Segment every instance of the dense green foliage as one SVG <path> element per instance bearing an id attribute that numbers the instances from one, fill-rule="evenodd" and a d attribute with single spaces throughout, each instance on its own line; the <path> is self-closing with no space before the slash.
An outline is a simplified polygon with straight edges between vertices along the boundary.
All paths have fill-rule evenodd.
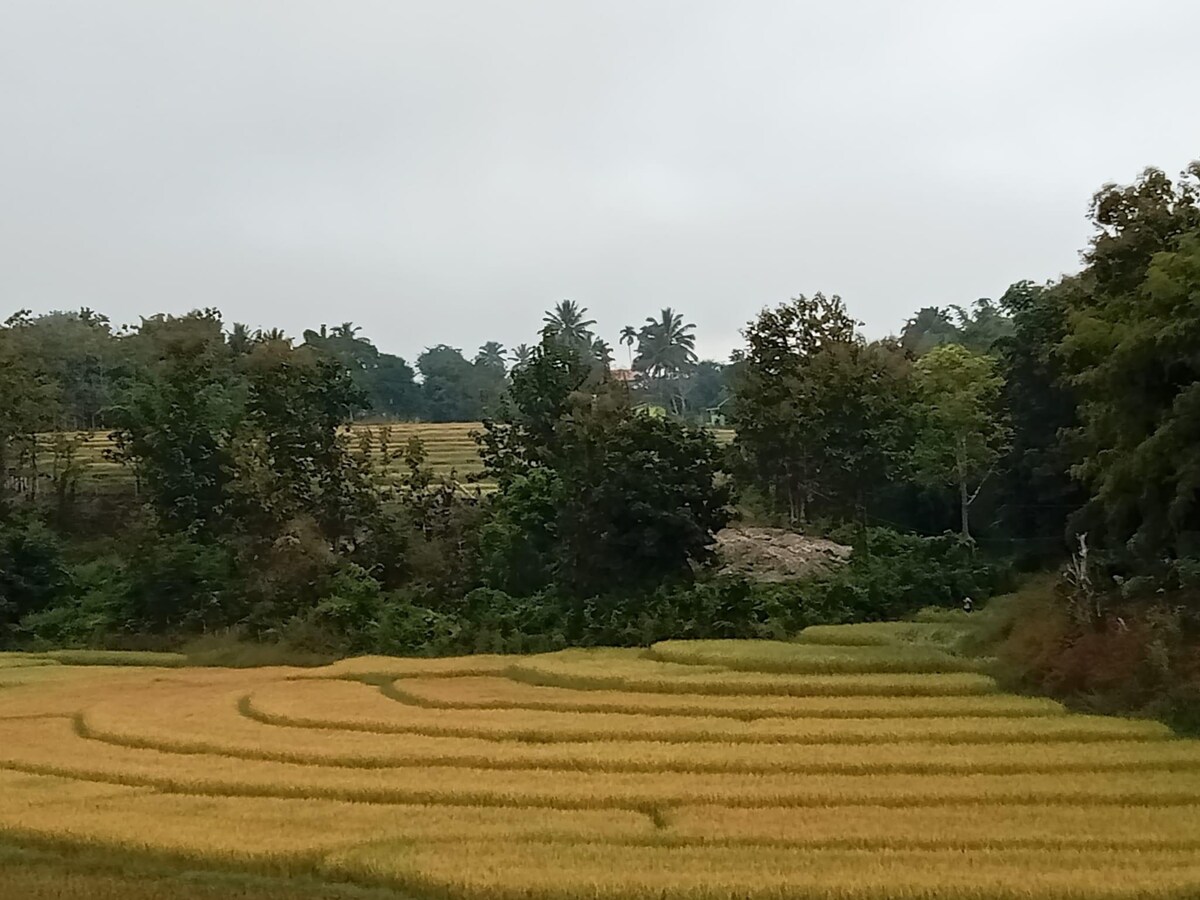
<path id="1" fill-rule="evenodd" d="M 93 311 L 12 316 L 0 330 L 0 636 L 8 644 L 153 645 L 224 631 L 323 653 L 362 651 L 534 650 L 574 643 L 635 643 L 670 637 L 783 636 L 807 624 L 893 617 L 927 604 L 983 598 L 1007 584 L 1011 561 L 1039 564 L 1065 559 L 1086 533 L 1086 549 L 1064 581 L 1060 650 L 1114 628 L 1147 635 L 1169 620 L 1172 646 L 1194 647 L 1200 612 L 1200 166 L 1176 183 L 1150 169 L 1133 186 L 1105 186 L 1092 203 L 1096 232 L 1081 272 L 1052 284 L 1016 283 L 996 302 L 918 311 L 898 339 L 866 341 L 840 298 L 816 293 L 761 311 L 729 366 L 696 359 L 694 326 L 672 307 L 620 332 L 630 368 L 618 370 L 587 309 L 565 299 L 546 314 L 538 339 L 509 351 L 492 341 L 470 359 L 446 344 L 431 345 L 411 366 L 373 346 L 352 323 L 307 332 L 298 346 L 281 334 L 225 326 L 216 310 L 146 318 L 135 328 L 116 329 Z M 715 573 L 713 537 L 735 515 L 835 535 L 855 548 L 849 565 L 819 577 L 768 585 Z M 419 440 L 398 447 L 383 430 L 351 437 L 343 426 L 362 417 L 484 421 L 477 439 L 487 492 L 431 472 Z M 112 462 L 134 476 L 104 490 L 83 488 L 70 429 L 86 425 L 113 431 Z M 735 444 L 724 451 L 700 424 L 721 418 L 736 428 Z M 1191 658 L 1187 649 L 1167 654 L 1171 674 Z"/>

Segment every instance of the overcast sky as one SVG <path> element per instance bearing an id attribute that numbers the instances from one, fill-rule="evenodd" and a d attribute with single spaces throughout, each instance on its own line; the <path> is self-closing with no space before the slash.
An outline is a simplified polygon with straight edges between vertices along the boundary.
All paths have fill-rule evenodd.
<path id="1" fill-rule="evenodd" d="M 216 305 L 228 320 L 289 331 L 352 319 L 382 348 L 411 358 L 441 341 L 471 351 L 485 340 L 532 341 L 545 308 L 565 297 L 589 307 L 607 340 L 669 304 L 697 324 L 702 355 L 723 357 L 740 342 L 738 330 L 760 307 L 819 290 L 841 294 L 872 337 L 897 331 L 915 308 L 997 296 L 1017 278 L 1044 280 L 1077 268 L 1089 196 L 1105 181 L 1129 181 L 1151 163 L 1175 173 L 1200 153 L 1200 3 L 1084 0 L 901 2 L 583 0 L 324 0 L 0 0 L 0 312 L 92 306 L 120 323 L 148 313 Z"/>

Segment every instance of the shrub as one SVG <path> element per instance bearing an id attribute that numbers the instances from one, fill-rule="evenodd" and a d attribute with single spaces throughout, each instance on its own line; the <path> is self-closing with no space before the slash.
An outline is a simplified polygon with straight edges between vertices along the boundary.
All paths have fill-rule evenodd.
<path id="1" fill-rule="evenodd" d="M 50 530 L 38 520 L 18 518 L 0 526 L 0 645 L 16 630 L 16 625 L 23 616 L 40 612 L 69 593 L 70 579 L 59 542 Z"/>

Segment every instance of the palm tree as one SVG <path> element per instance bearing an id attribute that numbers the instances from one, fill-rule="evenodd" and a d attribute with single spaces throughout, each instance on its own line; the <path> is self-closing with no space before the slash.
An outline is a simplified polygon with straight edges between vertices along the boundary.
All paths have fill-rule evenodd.
<path id="1" fill-rule="evenodd" d="M 683 317 L 668 307 L 662 310 L 659 319 L 648 318 L 638 335 L 638 355 L 633 364 L 635 368 L 654 377 L 676 376 L 694 366 L 698 360 L 695 351 L 694 323 L 684 323 Z"/>
<path id="2" fill-rule="evenodd" d="M 543 334 L 554 338 L 569 346 L 579 349 L 589 347 L 593 338 L 591 328 L 596 324 L 594 320 L 585 319 L 587 308 L 580 307 L 573 301 L 564 299 L 544 316 Z"/>
<path id="3" fill-rule="evenodd" d="M 596 361 L 607 371 L 611 366 L 613 361 L 613 353 L 610 345 L 602 339 L 597 338 L 592 341 L 590 349 L 591 354 Z"/>
<path id="4" fill-rule="evenodd" d="M 478 352 L 475 358 L 475 362 L 481 364 L 491 367 L 498 367 L 502 369 L 505 367 L 505 348 L 499 343 L 495 341 L 489 341 L 480 347 Z"/>
<path id="5" fill-rule="evenodd" d="M 529 364 L 532 359 L 533 353 L 533 348 L 529 345 L 525 343 L 521 343 L 512 350 L 510 357 L 513 369 L 521 368 Z"/>
<path id="6" fill-rule="evenodd" d="M 248 326 L 243 323 L 234 322 L 232 326 L 227 342 L 229 347 L 233 353 L 240 355 L 246 353 L 251 349 L 252 339 Z"/>
<path id="7" fill-rule="evenodd" d="M 631 368 L 633 364 L 633 345 L 638 341 L 638 331 L 631 325 L 625 325 L 620 332 L 620 343 L 627 346 L 629 355 L 630 364 Z"/>
<path id="8" fill-rule="evenodd" d="M 356 339 L 356 335 L 362 328 L 355 326 L 351 321 L 347 321 L 333 328 L 330 333 L 332 337 L 349 339 L 353 340 Z"/>
<path id="9" fill-rule="evenodd" d="M 267 330 L 258 330 L 255 335 L 256 340 L 263 343 L 272 342 L 282 342 L 291 343 L 291 339 L 286 336 L 282 329 L 278 328 L 274 328 Z"/>

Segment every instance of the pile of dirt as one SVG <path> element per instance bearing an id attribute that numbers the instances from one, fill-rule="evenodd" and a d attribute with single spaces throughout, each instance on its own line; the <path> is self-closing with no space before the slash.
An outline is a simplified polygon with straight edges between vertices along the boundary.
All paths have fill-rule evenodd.
<path id="1" fill-rule="evenodd" d="M 716 534 L 716 550 L 721 574 L 741 575 L 761 582 L 781 582 L 830 572 L 848 561 L 852 548 L 826 539 L 811 537 L 781 529 L 761 527 L 729 527 Z"/>

